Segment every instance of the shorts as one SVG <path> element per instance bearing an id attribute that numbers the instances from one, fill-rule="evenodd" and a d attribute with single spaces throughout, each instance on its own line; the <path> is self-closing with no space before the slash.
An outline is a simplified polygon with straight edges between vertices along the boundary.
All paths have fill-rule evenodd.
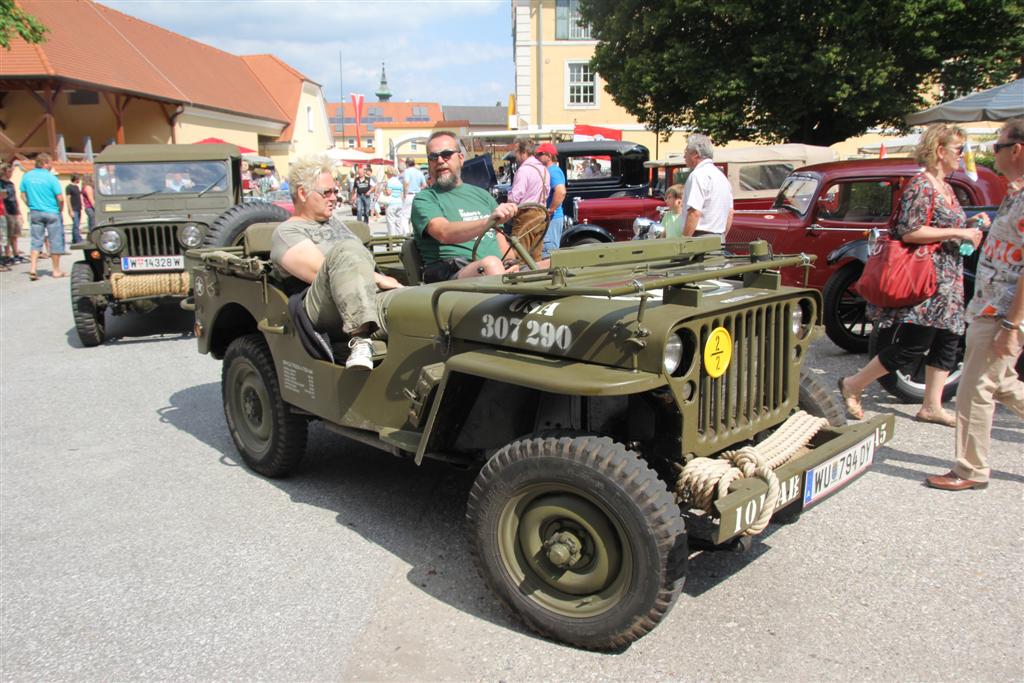
<path id="1" fill-rule="evenodd" d="M 54 254 L 64 253 L 65 245 L 63 225 L 60 214 L 33 210 L 29 212 L 30 224 L 30 237 L 31 251 L 42 251 L 44 244 L 44 240 L 48 237 L 50 241 L 50 251 Z"/>
<path id="2" fill-rule="evenodd" d="M 470 263 L 469 259 L 461 258 L 455 258 L 451 259 L 445 259 L 428 264 L 423 267 L 423 282 L 426 284 L 456 279 L 457 275 L 461 269 Z"/>

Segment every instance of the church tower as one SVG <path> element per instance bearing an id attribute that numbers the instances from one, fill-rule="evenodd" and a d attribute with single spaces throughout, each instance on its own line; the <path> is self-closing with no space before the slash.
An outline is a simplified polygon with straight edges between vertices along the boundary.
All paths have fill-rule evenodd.
<path id="1" fill-rule="evenodd" d="M 384 62 L 382 62 L 381 77 L 379 87 L 375 94 L 380 102 L 386 102 L 390 101 L 392 94 L 388 87 Z"/>

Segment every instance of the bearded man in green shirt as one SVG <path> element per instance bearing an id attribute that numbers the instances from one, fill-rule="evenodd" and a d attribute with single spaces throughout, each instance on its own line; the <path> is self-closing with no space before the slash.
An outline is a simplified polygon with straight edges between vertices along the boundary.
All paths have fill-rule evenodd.
<path id="1" fill-rule="evenodd" d="M 488 230 L 510 220 L 517 212 L 517 205 L 510 203 L 498 204 L 490 194 L 481 188 L 462 183 L 461 170 L 464 157 L 457 136 L 449 131 L 437 131 L 428 139 L 427 152 L 430 186 L 417 194 L 412 205 L 412 223 L 415 241 L 424 264 L 423 279 L 426 283 L 484 275 L 495 275 L 508 272 L 501 258 L 510 252 L 508 242 L 500 230 Z M 477 260 L 472 259 L 473 246 L 476 238 L 485 233 L 477 250 Z"/>

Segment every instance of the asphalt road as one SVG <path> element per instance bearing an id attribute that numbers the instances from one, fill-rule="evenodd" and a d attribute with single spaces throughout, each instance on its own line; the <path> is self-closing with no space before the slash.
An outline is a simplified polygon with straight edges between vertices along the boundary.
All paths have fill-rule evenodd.
<path id="1" fill-rule="evenodd" d="M 283 481 L 267 481 L 242 467 L 226 429 L 220 404 L 220 363 L 197 353 L 188 316 L 173 309 L 111 321 L 111 342 L 94 349 L 81 348 L 71 320 L 67 279 L 29 282 L 24 265 L 0 274 L 0 644 L 2 680 L 569 680 L 928 680 L 1020 681 L 1024 676 L 1024 428 L 1008 411 L 996 415 L 993 482 L 987 491 L 949 493 L 926 489 L 922 477 L 949 469 L 953 430 L 911 421 L 915 406 L 894 403 L 880 388 L 869 393 L 865 407 L 897 414 L 896 439 L 877 452 L 873 470 L 790 526 L 770 526 L 748 553 L 694 553 L 679 603 L 657 630 L 619 655 L 584 652 L 536 637 L 522 628 L 491 598 L 472 567 L 462 519 L 472 474 L 432 464 L 420 468 L 312 427 L 308 454 L 298 475 Z M 829 386 L 863 362 L 820 339 L 808 360 Z"/>

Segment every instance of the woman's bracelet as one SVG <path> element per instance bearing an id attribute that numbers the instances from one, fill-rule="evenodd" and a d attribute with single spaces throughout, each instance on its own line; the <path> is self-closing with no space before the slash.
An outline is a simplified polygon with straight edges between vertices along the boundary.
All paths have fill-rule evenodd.
<path id="1" fill-rule="evenodd" d="M 1005 330 L 1014 331 L 1024 334 L 1024 323 L 1016 324 L 1009 320 L 1004 317 L 1000 319 L 1000 327 Z"/>

